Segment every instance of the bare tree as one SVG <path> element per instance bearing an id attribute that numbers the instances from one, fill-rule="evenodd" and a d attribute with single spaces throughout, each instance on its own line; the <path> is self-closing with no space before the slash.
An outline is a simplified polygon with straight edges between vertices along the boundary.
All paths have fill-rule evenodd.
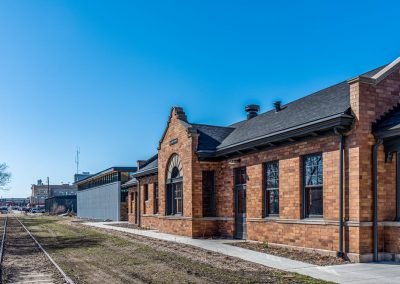
<path id="1" fill-rule="evenodd" d="M 0 164 L 0 190 L 6 190 L 5 186 L 10 182 L 11 178 L 11 173 L 6 171 L 8 167 L 5 163 L 1 163 L 3 164 Z"/>

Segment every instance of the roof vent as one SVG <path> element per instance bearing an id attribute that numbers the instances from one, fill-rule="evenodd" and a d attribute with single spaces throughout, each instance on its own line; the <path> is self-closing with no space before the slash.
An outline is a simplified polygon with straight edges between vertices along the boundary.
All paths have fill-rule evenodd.
<path id="1" fill-rule="evenodd" d="M 247 114 L 247 119 L 249 119 L 253 118 L 257 116 L 260 109 L 260 106 L 258 105 L 256 105 L 252 104 L 254 105 L 249 105 L 245 107 L 245 111 L 249 114 Z"/>
<path id="2" fill-rule="evenodd" d="M 274 103 L 275 111 L 278 112 L 282 110 L 282 108 L 281 101 L 277 101 L 275 102 Z"/>

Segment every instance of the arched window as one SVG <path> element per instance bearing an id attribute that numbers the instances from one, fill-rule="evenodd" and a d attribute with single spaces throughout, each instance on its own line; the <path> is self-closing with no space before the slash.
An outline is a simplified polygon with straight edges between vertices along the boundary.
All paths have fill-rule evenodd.
<path id="1" fill-rule="evenodd" d="M 183 177 L 182 164 L 180 159 L 177 154 L 173 154 L 170 158 L 167 168 L 166 193 L 166 215 L 183 215 Z"/>

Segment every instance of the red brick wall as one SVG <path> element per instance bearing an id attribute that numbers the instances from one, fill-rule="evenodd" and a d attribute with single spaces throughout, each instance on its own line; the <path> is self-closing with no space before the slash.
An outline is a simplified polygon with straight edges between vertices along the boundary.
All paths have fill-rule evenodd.
<path id="1" fill-rule="evenodd" d="M 178 119 L 177 112 L 173 109 L 165 134 L 159 146 L 159 171 L 158 175 L 160 216 L 142 216 L 143 226 L 154 226 L 165 232 L 196 237 L 215 235 L 234 236 L 234 207 L 233 168 L 246 165 L 248 178 L 247 185 L 247 197 L 248 239 L 295 246 L 323 249 L 335 251 L 338 249 L 339 230 L 339 177 L 340 173 L 339 154 L 339 136 L 333 135 L 315 137 L 256 153 L 240 156 L 240 163 L 234 166 L 229 164 L 228 160 L 217 162 L 198 161 L 196 154 L 197 142 L 197 134 L 192 132 L 188 123 Z M 350 101 L 356 119 L 353 130 L 346 136 L 345 155 L 345 218 L 348 222 L 345 231 L 345 246 L 347 252 L 367 254 L 372 252 L 372 176 L 372 147 L 374 140 L 371 130 L 372 123 L 400 101 L 400 72 L 397 71 L 375 86 L 359 81 L 352 81 Z M 323 157 L 324 178 L 323 185 L 324 211 L 323 220 L 315 221 L 302 219 L 302 156 L 313 153 L 322 153 Z M 184 208 L 182 217 L 165 216 L 165 184 L 168 161 L 173 154 L 179 155 L 183 166 L 183 181 L 184 187 L 183 198 Z M 392 221 L 395 215 L 395 160 L 391 163 L 385 163 L 383 149 L 379 152 L 379 216 L 381 221 Z M 276 219 L 263 217 L 263 163 L 279 159 L 280 181 L 280 217 Z M 202 218 L 202 174 L 203 170 L 214 170 L 216 177 L 216 218 Z M 380 249 L 400 253 L 399 246 L 393 244 L 398 238 L 399 229 L 395 227 L 381 227 Z M 152 211 L 153 188 L 149 186 L 149 202 L 146 206 L 146 212 Z M 177 143 L 169 142 L 177 139 Z"/>
<path id="2" fill-rule="evenodd" d="M 127 211 L 129 212 L 127 212 L 128 222 L 132 224 L 135 224 L 136 220 L 136 213 L 135 215 L 136 209 L 134 197 L 134 191 L 137 191 L 136 186 L 134 186 L 128 189 L 128 190 Z"/>
<path id="3" fill-rule="evenodd" d="M 369 84 L 362 81 L 354 81 L 351 85 L 351 92 L 350 101 L 355 118 L 355 123 L 352 131 L 347 140 L 349 151 L 349 162 L 350 160 L 348 179 L 349 200 L 348 209 L 350 220 L 363 221 L 372 221 L 373 217 L 373 208 L 372 167 L 372 148 L 375 143 L 375 139 L 372 133 L 372 124 L 400 102 L 400 70 L 397 70 L 376 85 Z M 394 196 L 395 192 L 395 159 L 390 163 L 385 163 L 384 159 L 383 146 L 381 146 L 378 158 L 378 178 L 379 220 L 393 220 L 395 212 Z M 363 233 L 359 239 L 361 251 L 372 252 L 372 245 L 373 241 L 372 230 L 363 229 Z"/>
<path id="4" fill-rule="evenodd" d="M 248 224 L 248 239 L 265 242 L 295 246 L 336 251 L 338 250 L 339 234 L 339 228 L 337 225 L 301 224 L 295 222 L 281 223 L 275 220 L 259 220 L 257 221 L 250 221 Z"/>
<path id="5" fill-rule="evenodd" d="M 395 253 L 399 254 L 400 252 L 400 228 L 399 226 L 393 227 L 389 226 L 385 226 L 384 230 L 384 234 L 382 238 L 384 240 L 383 243 L 383 247 L 384 245 L 383 251 L 391 253 Z"/>

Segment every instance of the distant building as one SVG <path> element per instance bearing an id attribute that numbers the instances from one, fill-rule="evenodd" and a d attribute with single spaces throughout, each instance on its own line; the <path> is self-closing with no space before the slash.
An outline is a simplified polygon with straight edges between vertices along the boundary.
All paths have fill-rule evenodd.
<path id="1" fill-rule="evenodd" d="M 69 212 L 72 213 L 76 213 L 77 209 L 77 196 L 75 195 L 66 195 L 64 196 L 57 196 L 49 198 L 45 200 L 45 210 L 51 214 L 57 214 Z"/>
<path id="2" fill-rule="evenodd" d="M 37 184 L 36 185 L 32 185 L 31 190 L 32 191 L 30 201 L 31 206 L 40 205 L 44 205 L 45 203 L 45 199 L 52 197 L 61 196 L 72 195 L 76 195 L 77 190 L 77 186 L 75 185 L 66 184 L 56 185 L 47 185 L 43 184 L 42 180 L 38 180 Z"/>
<path id="3" fill-rule="evenodd" d="M 127 201 L 128 189 L 121 190 L 121 185 L 131 179 L 134 173 L 138 169 L 135 167 L 112 167 L 90 176 L 75 183 L 78 187 L 77 198 L 77 209 L 78 217 L 103 220 L 110 219 L 108 220 L 118 221 L 127 220 Z"/>
<path id="4" fill-rule="evenodd" d="M 29 202 L 30 201 L 29 197 L 27 198 L 0 198 L 0 206 L 26 206 Z"/>
<path id="5" fill-rule="evenodd" d="M 91 176 L 90 172 L 83 172 L 80 174 L 78 173 L 74 175 L 74 183 L 75 183 L 88 177 Z"/>

